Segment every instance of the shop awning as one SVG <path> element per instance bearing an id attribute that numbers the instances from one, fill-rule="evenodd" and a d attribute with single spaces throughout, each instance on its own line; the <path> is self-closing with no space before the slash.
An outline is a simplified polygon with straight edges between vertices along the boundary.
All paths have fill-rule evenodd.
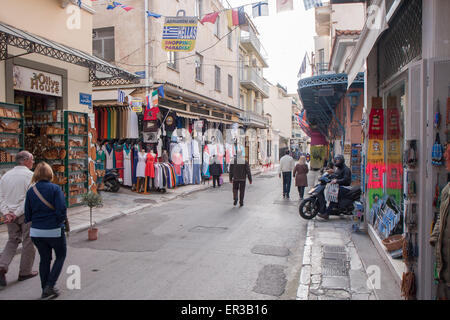
<path id="1" fill-rule="evenodd" d="M 348 76 L 348 88 L 350 87 L 357 76 L 363 69 L 367 58 L 376 42 L 380 36 L 388 27 L 386 13 L 386 5 L 385 0 L 377 0 L 377 3 L 372 6 L 380 9 L 375 14 L 373 25 L 367 22 L 362 32 L 358 42 L 351 54 L 351 59 L 346 69 Z M 396 0 L 394 4 L 396 9 L 400 1 Z"/>
<path id="2" fill-rule="evenodd" d="M 0 61 L 8 59 L 7 46 L 10 45 L 25 50 L 27 54 L 35 53 L 80 66 L 85 67 L 89 69 L 89 81 L 91 81 L 96 85 L 107 85 L 120 84 L 139 83 L 140 81 L 138 76 L 125 70 L 108 63 L 94 56 L 81 51 L 38 36 L 3 23 L 0 23 Z"/>
<path id="3" fill-rule="evenodd" d="M 311 129 L 319 131 L 323 136 L 328 137 L 329 128 L 333 120 L 337 123 L 341 134 L 345 134 L 345 129 L 335 112 L 336 107 L 347 91 L 347 74 L 327 74 L 301 79 L 298 83 L 298 93 L 303 103 L 304 108 L 306 111 L 306 121 Z M 352 88 L 360 88 L 364 86 L 364 73 L 359 73 L 354 81 Z"/>

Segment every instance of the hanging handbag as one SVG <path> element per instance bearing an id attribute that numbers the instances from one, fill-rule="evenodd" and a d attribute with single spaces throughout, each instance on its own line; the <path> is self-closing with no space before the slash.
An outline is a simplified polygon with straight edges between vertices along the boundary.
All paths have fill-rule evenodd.
<path id="1" fill-rule="evenodd" d="M 54 206 L 49 203 L 42 195 L 38 190 L 36 187 L 36 185 L 35 184 L 32 188 L 35 193 L 42 202 L 49 208 L 53 210 L 55 210 Z M 65 228 L 65 232 L 68 234 L 70 231 L 70 227 L 69 222 L 67 216 L 64 222 Z"/>
<path id="2" fill-rule="evenodd" d="M 443 164 L 443 160 L 444 150 L 442 145 L 440 141 L 439 133 L 437 133 L 436 136 L 435 144 L 433 145 L 432 152 L 432 164 L 436 166 L 440 166 Z"/>

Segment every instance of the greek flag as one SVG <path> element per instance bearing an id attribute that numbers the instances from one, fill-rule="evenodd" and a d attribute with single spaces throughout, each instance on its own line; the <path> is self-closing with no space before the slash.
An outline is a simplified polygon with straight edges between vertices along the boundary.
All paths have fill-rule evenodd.
<path id="1" fill-rule="evenodd" d="M 253 17 L 266 16 L 270 15 L 269 14 L 268 1 L 260 1 L 262 2 L 254 3 L 252 5 L 252 11 Z"/>
<path id="2" fill-rule="evenodd" d="M 305 10 L 308 10 L 313 8 L 322 7 L 323 5 L 322 0 L 303 0 L 304 2 Z"/>
<path id="3" fill-rule="evenodd" d="M 118 100 L 117 98 L 118 103 L 124 103 L 125 99 L 125 92 L 119 89 L 118 90 Z"/>
<path id="4" fill-rule="evenodd" d="M 306 72 L 306 68 L 307 66 L 306 62 L 307 54 L 305 54 L 304 58 L 299 71 L 297 77 L 299 77 L 304 73 Z"/>

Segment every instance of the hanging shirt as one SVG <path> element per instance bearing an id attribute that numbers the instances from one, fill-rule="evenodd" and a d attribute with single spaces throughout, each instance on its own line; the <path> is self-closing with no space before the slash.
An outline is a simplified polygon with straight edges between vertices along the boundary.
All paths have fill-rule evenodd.
<path id="1" fill-rule="evenodd" d="M 399 139 L 400 137 L 400 125 L 399 112 L 397 108 L 388 108 L 387 111 L 387 138 L 390 139 Z"/>
<path id="2" fill-rule="evenodd" d="M 114 151 L 112 147 L 107 144 L 106 144 L 101 148 L 104 150 L 106 157 L 106 169 L 113 169 L 114 167 Z"/>
<path id="3" fill-rule="evenodd" d="M 387 140 L 386 152 L 387 154 L 387 162 L 390 163 L 400 163 L 402 162 L 401 141 L 398 139 Z"/>
<path id="4" fill-rule="evenodd" d="M 138 117 L 136 112 L 132 111 L 131 110 L 130 117 L 131 115 L 130 123 L 131 127 L 130 138 L 134 139 L 138 139 L 139 137 L 139 130 Z"/>
<path id="5" fill-rule="evenodd" d="M 376 189 L 383 188 L 383 174 L 385 171 L 385 165 L 383 164 L 378 164 L 369 163 L 366 167 L 366 173 L 368 176 L 368 188 L 371 189 Z"/>
<path id="6" fill-rule="evenodd" d="M 381 139 L 383 138 L 384 130 L 384 123 L 383 112 L 384 110 L 380 108 L 372 108 L 372 109 L 369 116 L 369 138 L 372 139 Z"/>
<path id="7" fill-rule="evenodd" d="M 373 163 L 377 163 L 384 162 L 384 144 L 383 140 L 374 139 L 370 139 L 369 142 L 367 161 Z"/>
<path id="8" fill-rule="evenodd" d="M 387 188 L 392 189 L 401 189 L 403 188 L 402 184 L 403 180 L 403 165 L 400 163 L 396 164 L 388 164 L 387 167 Z"/>

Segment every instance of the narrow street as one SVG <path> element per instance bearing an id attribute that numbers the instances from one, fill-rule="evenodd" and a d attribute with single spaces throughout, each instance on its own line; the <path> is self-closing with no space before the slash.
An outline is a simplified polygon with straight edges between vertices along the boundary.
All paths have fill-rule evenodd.
<path id="1" fill-rule="evenodd" d="M 68 253 L 63 271 L 57 285 L 62 291 L 60 299 L 262 299 L 295 299 L 299 282 L 307 222 L 299 217 L 297 212 L 298 196 L 295 186 L 291 190 L 291 200 L 283 200 L 281 194 L 281 179 L 274 172 L 255 177 L 252 185 L 248 184 L 244 208 L 233 207 L 231 185 L 226 180 L 223 187 L 195 193 L 183 199 L 176 200 L 99 226 L 99 240 L 88 243 L 86 231 L 72 235 L 68 241 Z M 23 282 L 17 282 L 19 254 L 14 259 L 7 277 L 9 284 L 7 288 L 0 292 L 0 299 L 36 299 L 41 296 L 39 277 Z M 81 270 L 81 290 L 70 290 L 65 287 L 69 276 L 66 272 L 70 265 L 78 265 Z M 38 270 L 39 258 L 37 254 L 34 269 Z"/>

